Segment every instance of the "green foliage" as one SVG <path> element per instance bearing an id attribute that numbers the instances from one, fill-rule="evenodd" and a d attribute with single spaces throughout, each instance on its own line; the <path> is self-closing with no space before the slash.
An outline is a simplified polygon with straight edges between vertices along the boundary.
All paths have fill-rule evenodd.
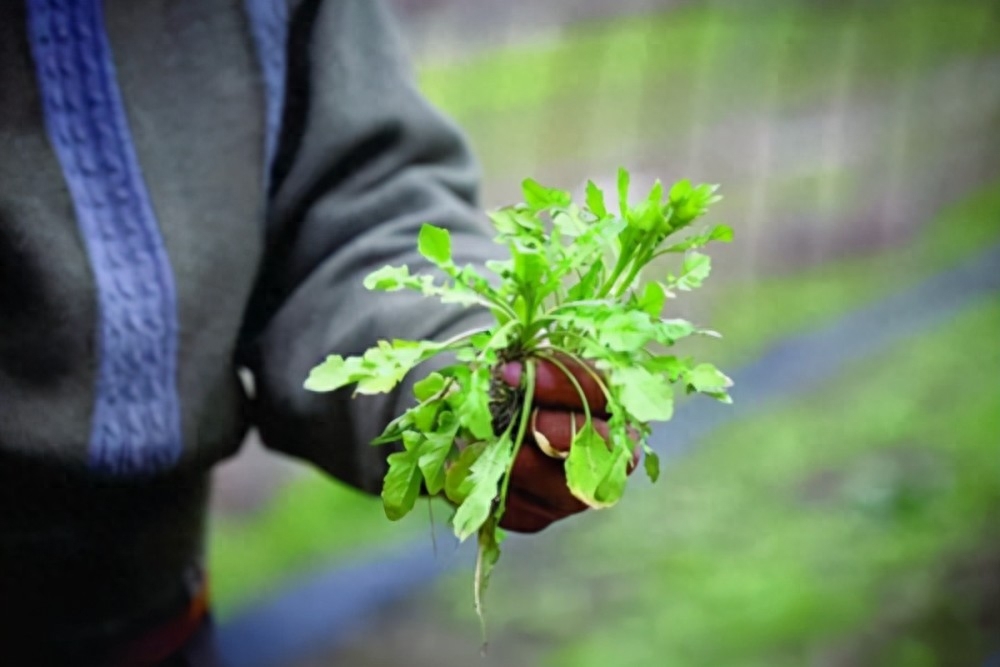
<path id="1" fill-rule="evenodd" d="M 585 207 L 574 204 L 570 193 L 528 179 L 523 182 L 523 203 L 491 213 L 498 243 L 506 246 L 511 259 L 486 266 L 497 280 L 489 281 L 470 266 L 460 268 L 453 262 L 449 231 L 426 223 L 419 232 L 418 252 L 447 276 L 440 284 L 430 275 L 412 275 L 408 267 L 384 267 L 365 278 L 367 288 L 380 291 L 412 290 L 445 302 L 486 308 L 495 316 L 495 325 L 442 342 L 385 340 L 359 357 L 332 356 L 312 371 L 305 387 L 314 391 L 332 391 L 356 383 L 356 393 L 389 392 L 417 365 L 440 353 L 453 353 L 460 363 L 430 374 L 413 387 L 418 404 L 389 424 L 375 444 L 402 441 L 404 449 L 391 455 L 382 495 L 387 516 L 394 521 L 410 513 L 423 485 L 430 494 L 443 493 L 457 508 L 450 522 L 460 541 L 477 533 L 480 550 L 476 580 L 477 610 L 491 569 L 499 555 L 498 527 L 505 509 L 507 488 L 513 463 L 525 439 L 533 401 L 535 365 L 543 361 L 560 369 L 583 397 L 583 390 L 564 362 L 568 360 L 591 369 L 607 399 L 609 433 L 606 438 L 598 433 L 587 407 L 585 422 L 574 432 L 566 467 L 568 489 L 591 508 L 613 507 L 623 496 L 637 433 L 643 446 L 651 421 L 669 421 L 673 413 L 675 385 L 727 402 L 730 380 L 713 366 L 668 353 L 677 340 L 703 332 L 687 321 L 661 317 L 675 290 L 688 291 L 700 287 L 712 269 L 709 257 L 695 250 L 712 241 L 730 241 L 733 231 L 723 225 L 676 239 L 717 201 L 716 187 L 680 181 L 667 191 L 658 180 L 643 200 L 630 205 L 630 174 L 622 168 L 617 178 L 618 214 L 608 211 L 604 192 L 588 182 Z M 494 433 L 491 388 L 493 373 L 500 361 L 519 360 L 524 363 L 520 408 L 503 433 Z M 641 278 L 651 260 L 665 253 L 682 254 L 677 276 Z M 659 472 L 656 457 L 647 448 L 646 472 L 655 480 Z"/>

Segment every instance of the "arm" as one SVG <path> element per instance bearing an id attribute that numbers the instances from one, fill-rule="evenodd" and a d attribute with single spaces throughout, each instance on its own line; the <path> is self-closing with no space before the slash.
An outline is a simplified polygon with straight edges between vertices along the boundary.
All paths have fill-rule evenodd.
<path id="1" fill-rule="evenodd" d="M 315 13 L 292 18 L 288 91 L 283 132 L 273 170 L 265 263 L 248 315 L 240 361 L 255 374 L 255 395 L 250 414 L 266 445 L 309 461 L 336 477 L 370 492 L 379 490 L 389 449 L 367 445 L 410 399 L 408 382 L 392 395 L 351 399 L 349 392 L 316 395 L 302 389 L 309 370 L 328 354 L 357 355 L 383 338 L 440 339 L 483 323 L 482 315 L 445 307 L 413 293 L 370 293 L 362 285 L 363 276 L 386 264 L 408 264 L 415 272 L 428 265 L 415 251 L 418 230 L 425 221 L 450 229 L 457 262 L 478 264 L 499 254 L 486 222 L 476 208 L 477 171 L 461 135 L 420 96 L 382 3 L 372 0 L 328 0 L 315 3 Z"/>

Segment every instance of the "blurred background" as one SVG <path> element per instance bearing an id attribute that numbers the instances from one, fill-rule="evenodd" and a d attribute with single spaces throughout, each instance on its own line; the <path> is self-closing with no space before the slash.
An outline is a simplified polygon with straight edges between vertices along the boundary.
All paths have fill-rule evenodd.
<path id="1" fill-rule="evenodd" d="M 484 207 L 517 202 L 523 177 L 579 192 L 587 178 L 610 184 L 619 165 L 632 169 L 638 186 L 684 178 L 721 184 L 725 198 L 710 216 L 735 228 L 736 242 L 712 249 L 715 271 L 706 288 L 674 303 L 675 312 L 724 333 L 725 339 L 686 349 L 718 363 L 738 380 L 732 408 L 692 399 L 654 439 L 667 458 L 658 485 L 636 480 L 623 504 L 509 543 L 488 595 L 490 649 L 483 659 L 471 592 L 473 554 L 447 537 L 443 506 L 391 525 L 376 498 L 366 497 L 251 443 L 218 473 L 210 551 L 223 648 L 238 667 L 400 666 L 609 667 L 946 667 L 1000 665 L 1000 22 L 1000 2 L 985 0 L 394 0 L 426 94 L 466 130 L 484 166 Z"/>

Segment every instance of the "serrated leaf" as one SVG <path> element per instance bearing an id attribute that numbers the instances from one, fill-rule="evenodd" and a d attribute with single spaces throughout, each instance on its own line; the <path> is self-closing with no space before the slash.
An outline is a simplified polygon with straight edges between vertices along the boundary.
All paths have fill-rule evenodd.
<path id="1" fill-rule="evenodd" d="M 364 287 L 369 290 L 388 291 L 396 291 L 402 289 L 407 286 L 407 281 L 411 278 L 408 267 L 404 266 L 396 267 L 387 265 L 373 272 L 366 276 L 363 282 Z"/>
<path id="2" fill-rule="evenodd" d="M 395 340 L 390 343 L 381 340 L 378 347 L 369 349 L 365 354 L 362 363 L 366 375 L 357 380 L 356 394 L 374 394 L 390 392 L 412 368 L 442 349 L 441 345 L 430 341 L 417 341 Z"/>
<path id="3" fill-rule="evenodd" d="M 678 340 L 693 334 L 696 330 L 694 326 L 688 321 L 681 319 L 664 319 L 657 322 L 655 337 L 658 342 L 665 345 L 671 345 Z"/>
<path id="4" fill-rule="evenodd" d="M 445 463 L 454 446 L 459 424 L 452 414 L 448 413 L 442 417 L 442 421 L 437 432 L 428 433 L 419 453 L 418 465 L 424 478 L 428 493 L 433 495 L 439 493 L 445 486 Z"/>
<path id="5" fill-rule="evenodd" d="M 704 280 L 709 276 L 711 269 L 711 261 L 709 256 L 696 252 L 689 252 L 685 258 L 680 275 L 674 283 L 677 288 L 683 291 L 689 291 L 701 286 Z"/>
<path id="6" fill-rule="evenodd" d="M 569 206 L 572 200 L 571 194 L 566 191 L 547 187 L 542 185 L 533 179 L 529 178 L 523 181 L 522 186 L 522 190 L 525 202 L 528 206 L 536 211 L 551 208 Z"/>
<path id="7" fill-rule="evenodd" d="M 655 325 L 646 313 L 641 311 L 621 311 L 612 313 L 601 321 L 597 329 L 597 342 L 611 350 L 622 352 L 633 352 L 641 349 L 655 337 Z"/>
<path id="8" fill-rule="evenodd" d="M 668 421 L 673 415 L 673 390 L 666 378 L 660 375 L 654 375 L 643 367 L 616 368 L 611 377 L 612 381 L 619 389 L 618 396 L 625 409 L 636 419 L 641 422 L 658 421 Z"/>
<path id="9" fill-rule="evenodd" d="M 497 494 L 500 481 L 511 462 L 513 451 L 513 442 L 507 434 L 489 443 L 471 467 L 469 476 L 472 486 L 470 491 L 455 513 L 453 520 L 453 529 L 459 540 L 463 541 L 476 532 L 490 517 Z"/>
<path id="10" fill-rule="evenodd" d="M 428 224 L 423 224 L 420 230 L 418 238 L 418 249 L 421 255 L 438 266 L 446 266 L 451 264 L 451 243 L 450 234 L 448 230 Z"/>
<path id="11" fill-rule="evenodd" d="M 365 368 L 361 357 L 351 357 L 345 358 L 339 355 L 330 355 L 320 364 L 312 369 L 304 385 L 305 389 L 315 392 L 327 392 L 336 390 L 354 383 L 370 374 L 369 370 Z"/>
<path id="12" fill-rule="evenodd" d="M 444 491 L 446 496 L 452 503 L 459 505 L 465 500 L 472 488 L 472 482 L 469 477 L 471 467 L 487 447 L 485 442 L 477 442 L 467 446 L 460 451 L 456 460 L 446 469 Z"/>
<path id="13" fill-rule="evenodd" d="M 412 510 L 420 491 L 420 484 L 421 476 L 417 463 L 418 454 L 414 451 L 404 451 L 391 454 L 388 458 L 389 469 L 384 479 L 382 493 L 383 505 L 386 516 L 393 521 L 399 520 Z"/>
<path id="14" fill-rule="evenodd" d="M 674 356 L 665 355 L 648 358 L 642 364 L 646 370 L 655 375 L 662 374 L 671 382 L 678 380 L 685 373 L 689 370 L 690 366 L 687 362 Z"/>
<path id="15" fill-rule="evenodd" d="M 461 423 L 467 429 L 478 439 L 489 439 L 494 436 L 492 425 L 492 417 L 489 407 L 490 375 L 489 368 L 483 367 L 469 374 L 463 385 L 463 391 L 453 397 L 453 408 Z"/>

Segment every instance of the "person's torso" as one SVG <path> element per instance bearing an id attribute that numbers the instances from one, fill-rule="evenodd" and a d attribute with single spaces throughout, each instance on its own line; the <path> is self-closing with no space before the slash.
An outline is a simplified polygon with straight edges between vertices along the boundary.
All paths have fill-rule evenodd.
<path id="1" fill-rule="evenodd" d="M 203 466 L 228 453 L 238 440 L 241 393 L 231 356 L 262 250 L 267 91 L 257 59 L 254 26 L 243 0 L 25 0 L 0 4 L 0 407 L 0 451 L 37 456 L 116 475 L 153 472 L 196 463 Z"/>
<path id="2" fill-rule="evenodd" d="M 126 632 L 129 622 L 163 613 L 201 549 L 207 471 L 212 464 L 235 450 L 244 434 L 244 397 L 233 358 L 247 302 L 259 270 L 264 242 L 265 162 L 279 104 L 273 73 L 281 64 L 284 0 L 17 0 L 0 5 L 0 641 L 39 623 L 48 637 Z M 262 75 L 257 48 L 270 47 L 271 77 Z"/>

